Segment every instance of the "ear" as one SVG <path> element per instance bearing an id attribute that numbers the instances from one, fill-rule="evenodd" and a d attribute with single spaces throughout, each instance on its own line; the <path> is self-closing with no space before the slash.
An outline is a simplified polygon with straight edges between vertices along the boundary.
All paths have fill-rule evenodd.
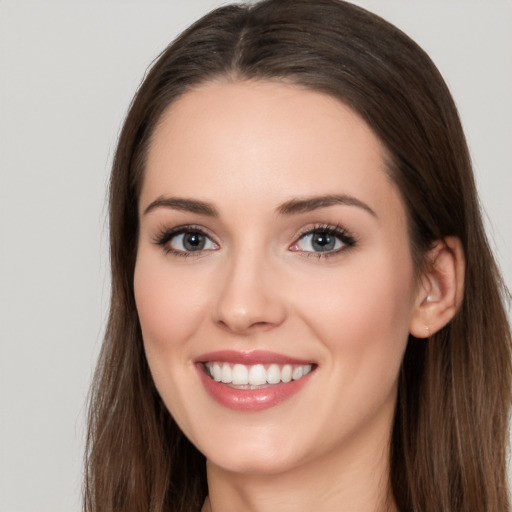
<path id="1" fill-rule="evenodd" d="M 421 278 L 415 300 L 415 304 L 409 328 L 410 334 L 417 338 L 427 338 L 442 328 L 453 318 L 461 303 L 463 296 L 465 267 L 464 252 L 460 240 L 456 237 L 446 237 L 445 239 L 437 241 L 426 256 L 426 269 Z"/>

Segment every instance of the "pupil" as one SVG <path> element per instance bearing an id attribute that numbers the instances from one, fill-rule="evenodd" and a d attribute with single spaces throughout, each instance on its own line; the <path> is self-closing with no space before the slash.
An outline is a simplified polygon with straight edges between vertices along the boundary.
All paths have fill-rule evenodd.
<path id="1" fill-rule="evenodd" d="M 313 234 L 312 241 L 312 245 L 315 250 L 320 251 L 328 251 L 333 249 L 335 245 L 335 237 L 325 233 L 319 233 Z"/>
<path id="2" fill-rule="evenodd" d="M 183 242 L 184 248 L 188 251 L 195 251 L 203 249 L 205 245 L 205 237 L 198 233 L 187 233 L 184 235 Z"/>

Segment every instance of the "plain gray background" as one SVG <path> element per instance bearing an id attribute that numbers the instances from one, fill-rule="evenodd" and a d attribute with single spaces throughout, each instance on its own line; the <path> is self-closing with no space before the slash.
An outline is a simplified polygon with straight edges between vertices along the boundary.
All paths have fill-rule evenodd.
<path id="1" fill-rule="evenodd" d="M 148 65 L 177 33 L 210 8 L 225 3 L 213 0 L 165 1 L 33 1 L 13 0 L 0 3 L 0 512 L 79 512 L 86 396 L 107 313 L 109 292 L 105 193 L 110 163 L 120 125 L 132 96 Z M 512 2 L 508 0 L 449 1 L 415 0 L 363 0 L 356 2 L 394 22 L 427 50 L 443 73 L 456 99 L 467 133 L 491 237 L 508 286 L 512 287 L 512 61 Z"/>

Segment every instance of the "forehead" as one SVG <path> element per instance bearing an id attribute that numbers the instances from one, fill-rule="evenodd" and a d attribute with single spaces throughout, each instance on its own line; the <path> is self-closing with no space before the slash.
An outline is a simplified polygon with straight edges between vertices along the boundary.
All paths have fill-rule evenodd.
<path id="1" fill-rule="evenodd" d="M 195 197 L 221 202 L 239 199 L 247 205 L 257 202 L 259 206 L 277 204 L 292 197 L 334 193 L 362 194 L 366 200 L 371 200 L 376 208 L 384 207 L 396 191 L 388 176 L 385 163 L 385 149 L 371 129 L 358 114 L 338 100 L 328 95 L 284 83 L 252 82 L 217 82 L 204 84 L 184 94 L 167 109 L 155 130 L 150 145 L 142 190 L 141 203 L 154 200 L 157 196 L 167 194 L 187 196 L 193 193 Z"/>

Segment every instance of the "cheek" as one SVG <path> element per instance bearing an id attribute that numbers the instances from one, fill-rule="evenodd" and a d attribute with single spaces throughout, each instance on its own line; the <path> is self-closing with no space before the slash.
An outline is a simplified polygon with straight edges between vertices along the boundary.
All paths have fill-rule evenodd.
<path id="1" fill-rule="evenodd" d="M 143 252 L 139 256 L 136 264 L 134 278 L 134 293 L 146 351 L 150 365 L 154 354 L 160 356 L 181 346 L 184 340 L 189 339 L 198 328 L 203 311 L 201 291 L 186 279 L 186 273 L 171 270 L 163 258 L 147 256 Z"/>
<path id="2" fill-rule="evenodd" d="M 134 276 L 134 289 L 136 305 L 142 332 L 145 354 L 154 383 L 164 402 L 176 421 L 187 431 L 191 431 L 187 410 L 189 399 L 188 390 L 192 389 L 190 380 L 192 364 L 191 360 L 192 356 L 187 341 L 193 338 L 200 325 L 205 310 L 195 286 L 186 279 L 186 273 L 171 270 L 165 260 L 142 250 L 138 256 Z"/>
<path id="3" fill-rule="evenodd" d="M 354 378 L 358 372 L 374 372 L 387 380 L 395 380 L 408 337 L 409 323 L 413 301 L 413 274 L 412 263 L 407 259 L 391 255 L 370 258 L 359 265 L 347 265 L 347 269 L 334 272 L 323 283 L 319 281 L 311 291 L 310 300 L 304 302 L 301 306 L 305 320 L 330 352 L 339 355 L 333 359 L 333 364 L 343 366 L 344 374 Z"/>
<path id="4" fill-rule="evenodd" d="M 315 281 L 315 287 L 310 287 L 310 300 L 304 301 L 299 305 L 303 322 L 307 324 L 315 339 L 321 342 L 321 347 L 325 394 L 324 402 L 316 405 L 318 417 L 330 418 L 322 433 L 325 437 L 353 433 L 366 426 L 387 424 L 395 406 L 397 380 L 408 338 L 408 319 L 412 310 L 413 282 L 412 265 L 406 261 L 400 265 L 392 258 L 381 257 L 365 261 L 363 265 L 347 265 L 346 269 L 337 269 L 328 279 Z"/>

